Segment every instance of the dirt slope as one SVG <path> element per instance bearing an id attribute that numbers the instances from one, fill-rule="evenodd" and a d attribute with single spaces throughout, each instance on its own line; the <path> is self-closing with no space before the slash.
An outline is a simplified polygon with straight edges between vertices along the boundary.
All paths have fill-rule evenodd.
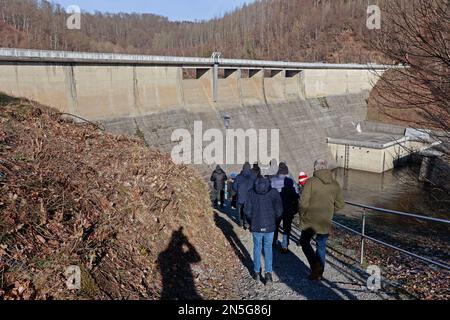
<path id="1" fill-rule="evenodd" d="M 233 281 L 238 265 L 238 261 L 225 237 L 216 226 L 210 204 L 207 187 L 194 170 L 173 164 L 168 156 L 146 147 L 140 140 L 105 134 L 94 125 L 81 125 L 63 119 L 55 110 L 0 95 L 0 299 L 118 299 L 233 298 Z M 71 265 L 79 266 L 82 274 L 82 290 L 70 292 L 66 286 L 65 268 Z"/>

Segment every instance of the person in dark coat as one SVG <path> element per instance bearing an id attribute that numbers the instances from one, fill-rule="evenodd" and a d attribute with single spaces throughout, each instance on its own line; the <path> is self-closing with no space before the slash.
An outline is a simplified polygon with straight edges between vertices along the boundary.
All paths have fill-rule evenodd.
<path id="1" fill-rule="evenodd" d="M 232 187 L 233 191 L 237 193 L 238 218 L 238 224 L 245 229 L 248 229 L 248 224 L 245 218 L 244 211 L 245 202 L 247 198 L 248 193 L 253 187 L 255 179 L 252 173 L 250 163 L 246 162 L 243 167 L 242 171 L 236 178 L 234 182 Z"/>
<path id="2" fill-rule="evenodd" d="M 213 172 L 210 179 L 213 182 L 214 186 L 215 194 L 214 205 L 215 207 L 220 206 L 218 207 L 222 208 L 224 207 L 225 197 L 225 186 L 228 179 L 228 178 L 224 170 L 223 170 L 218 164 L 216 168 Z"/>
<path id="3" fill-rule="evenodd" d="M 271 182 L 272 188 L 276 189 L 280 194 L 285 186 L 286 182 L 286 180 L 291 180 L 288 185 L 292 185 L 295 190 L 296 193 L 299 194 L 299 188 L 295 183 L 289 172 L 289 168 L 285 162 L 280 162 L 279 168 L 277 174 L 271 178 Z M 275 248 L 277 247 L 278 239 L 278 229 L 277 230 L 274 237 L 273 246 Z M 278 228 L 281 225 L 282 220 L 279 220 L 277 226 L 278 224 Z M 286 252 L 286 247 L 283 249 L 282 247 L 282 252 Z"/>
<path id="4" fill-rule="evenodd" d="M 252 171 L 253 175 L 255 179 L 261 175 L 261 167 L 260 169 L 259 164 L 260 163 L 256 162 L 253 164 Z"/>
<path id="5" fill-rule="evenodd" d="M 289 248 L 290 236 L 292 228 L 292 224 L 295 214 L 297 214 L 299 205 L 299 196 L 296 191 L 293 180 L 288 178 L 286 178 L 284 182 L 284 186 L 281 191 L 280 195 L 282 200 L 283 206 L 283 212 L 282 219 L 278 220 L 277 227 L 275 231 L 274 240 L 273 246 L 276 247 L 276 242 L 278 239 L 278 232 L 282 221 L 283 223 L 283 236 L 282 247 L 281 252 L 285 254 L 289 253 Z"/>
<path id="6" fill-rule="evenodd" d="M 255 181 L 252 190 L 248 194 L 245 204 L 244 209 L 247 220 L 250 222 L 250 228 L 253 235 L 253 240 L 254 248 L 253 252 L 254 260 L 254 272 L 253 277 L 256 281 L 260 281 L 261 267 L 261 259 L 262 249 L 264 248 L 265 269 L 264 267 L 266 285 L 273 283 L 272 272 L 272 267 L 273 255 L 272 246 L 273 238 L 276 227 L 276 221 L 282 216 L 283 208 L 282 201 L 279 193 L 274 189 L 272 189 L 270 179 L 259 176 Z"/>
<path id="7" fill-rule="evenodd" d="M 230 176 L 230 178 L 227 183 L 227 187 L 229 199 L 231 199 L 231 209 L 237 209 L 237 194 L 233 189 L 233 184 L 237 176 L 237 174 L 238 173 L 232 172 Z"/>

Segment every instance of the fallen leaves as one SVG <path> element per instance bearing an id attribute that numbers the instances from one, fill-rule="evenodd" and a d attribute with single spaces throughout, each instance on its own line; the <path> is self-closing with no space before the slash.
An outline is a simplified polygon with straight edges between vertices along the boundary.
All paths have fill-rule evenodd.
<path id="1" fill-rule="evenodd" d="M 413 297 L 424 300 L 450 300 L 450 279 L 448 271 L 431 266 L 410 257 L 405 256 L 396 251 L 366 240 L 365 249 L 366 264 L 371 265 L 376 265 L 382 267 L 382 276 L 390 282 L 400 288 L 401 292 L 404 292 Z M 355 253 L 359 254 L 359 244 L 360 238 L 335 228 L 333 246 L 344 248 L 353 252 L 350 256 L 355 256 Z"/>
<path id="2" fill-rule="evenodd" d="M 183 227 L 186 236 L 199 253 L 201 261 L 195 264 L 197 273 L 202 274 L 202 270 L 213 270 L 197 284 L 199 293 L 204 288 L 209 288 L 212 295 L 204 298 L 225 298 L 231 296 L 238 263 L 227 241 L 214 222 L 207 187 L 197 172 L 185 166 L 174 166 L 169 156 L 149 148 L 137 139 L 105 134 L 92 125 L 80 125 L 61 119 L 58 113 L 48 108 L 21 102 L 21 106 L 13 105 L 0 108 L 0 118 L 9 120 L 0 126 L 0 172 L 7 173 L 6 179 L 0 180 L 0 240 L 0 258 L 9 257 L 0 267 L 0 299 L 73 299 L 84 298 L 107 299 L 159 299 L 164 282 L 157 264 L 159 255 L 166 250 L 175 231 Z M 64 270 L 71 265 L 81 266 L 86 279 L 80 292 L 68 291 L 65 285 Z M 175 273 L 181 272 L 175 260 L 173 267 Z"/>
<path id="3" fill-rule="evenodd" d="M 32 285 L 30 280 L 25 280 L 27 281 L 15 281 L 14 286 L 5 294 L 4 290 L 0 291 L 0 297 L 2 297 L 2 291 L 4 295 L 4 297 L 3 295 L 4 300 L 29 300 L 35 295 L 35 291 Z"/>

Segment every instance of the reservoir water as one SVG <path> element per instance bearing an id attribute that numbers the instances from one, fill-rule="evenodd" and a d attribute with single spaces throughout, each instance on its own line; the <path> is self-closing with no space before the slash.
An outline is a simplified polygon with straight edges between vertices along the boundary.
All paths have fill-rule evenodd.
<path id="1" fill-rule="evenodd" d="M 347 201 L 368 205 L 381 208 L 411 213 L 450 220 L 450 195 L 435 187 L 418 181 L 418 167 L 410 165 L 402 167 L 380 174 L 371 173 L 353 170 L 336 169 L 334 173 L 336 178 L 344 189 L 345 197 Z M 446 224 L 441 224 L 404 217 L 383 214 L 368 210 L 366 230 L 367 234 L 412 251 L 437 258 L 442 261 L 448 263 L 449 259 L 450 227 Z M 336 220 L 346 224 L 359 231 L 361 230 L 361 216 L 363 210 L 352 206 L 347 206 L 341 213 L 336 215 Z"/>

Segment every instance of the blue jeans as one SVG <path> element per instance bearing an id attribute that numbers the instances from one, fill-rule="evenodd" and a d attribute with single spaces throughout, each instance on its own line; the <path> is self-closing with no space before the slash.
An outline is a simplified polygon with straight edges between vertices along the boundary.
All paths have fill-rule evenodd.
<path id="1" fill-rule="evenodd" d="M 325 267 L 326 259 L 326 245 L 329 235 L 327 234 L 315 234 L 314 230 L 310 229 L 302 230 L 300 242 L 304 253 L 307 258 L 311 267 L 316 261 L 320 262 L 323 267 Z M 314 251 L 311 245 L 311 241 L 314 236 L 316 236 L 316 251 Z"/>
<path id="2" fill-rule="evenodd" d="M 322 265 L 325 266 L 326 262 L 326 246 L 329 235 L 318 235 L 320 234 L 316 235 L 316 253 L 317 255 L 321 261 Z"/>
<path id="3" fill-rule="evenodd" d="M 274 233 L 253 233 L 253 241 L 254 247 L 253 251 L 254 261 L 254 269 L 255 273 L 261 273 L 261 255 L 264 247 L 265 269 L 265 273 L 272 273 L 273 271 L 272 265 L 273 261 L 273 253 L 272 248 Z"/>

